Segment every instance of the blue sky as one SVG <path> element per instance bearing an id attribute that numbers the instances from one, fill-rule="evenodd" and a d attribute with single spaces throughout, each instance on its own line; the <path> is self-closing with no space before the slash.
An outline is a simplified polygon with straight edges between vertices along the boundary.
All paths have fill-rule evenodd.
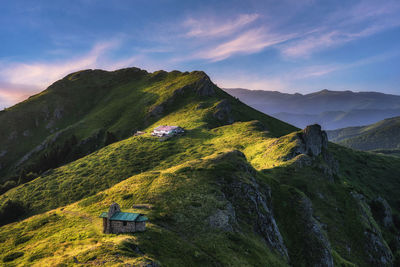
<path id="1" fill-rule="evenodd" d="M 44 89 L 53 82 L 71 72 L 82 69 L 99 68 L 110 70 L 132 66 L 140 67 L 149 71 L 163 70 L 205 70 L 218 86 L 306 93 L 323 89 L 336 90 L 371 91 L 400 94 L 400 0 L 332 0 L 218 1 L 158 1 L 98 0 L 18 1 L 2 1 L 0 19 L 0 107 L 9 106 Z"/>

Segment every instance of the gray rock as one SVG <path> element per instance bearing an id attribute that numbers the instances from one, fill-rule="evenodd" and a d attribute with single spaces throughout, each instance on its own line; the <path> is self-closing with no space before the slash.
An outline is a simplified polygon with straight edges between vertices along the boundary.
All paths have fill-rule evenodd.
<path id="1" fill-rule="evenodd" d="M 295 146 L 285 159 L 286 160 L 290 160 L 296 158 L 294 162 L 295 166 L 300 168 L 313 165 L 315 163 L 316 167 L 322 170 L 329 179 L 333 181 L 333 176 L 338 174 L 339 170 L 339 165 L 337 160 L 329 153 L 328 148 L 328 141 L 326 132 L 321 130 L 321 126 L 316 124 L 306 127 L 302 132 L 297 135 L 293 141 L 297 144 Z M 323 160 L 316 160 L 321 154 Z"/>
<path id="2" fill-rule="evenodd" d="M 62 118 L 64 109 L 62 108 L 64 107 L 59 107 L 55 108 L 55 109 L 53 113 L 53 117 L 57 120 Z"/>
<path id="3" fill-rule="evenodd" d="M 6 155 L 7 154 L 7 150 L 3 150 L 1 151 L 0 152 L 0 157 L 2 157 Z"/>
<path id="4" fill-rule="evenodd" d="M 305 227 L 305 231 L 309 237 L 305 240 L 305 244 L 308 248 L 308 253 L 310 256 L 308 258 L 310 266 L 321 266 L 334 267 L 333 258 L 331 252 L 331 247 L 330 243 L 328 239 L 323 232 L 322 228 L 320 224 L 313 216 L 312 203 L 307 197 L 303 196 L 300 201 L 300 207 L 303 221 Z M 312 240 L 313 244 L 309 244 Z"/>
<path id="5" fill-rule="evenodd" d="M 373 214 L 375 219 L 381 223 L 384 227 L 389 228 L 394 226 L 392 212 L 391 208 L 386 200 L 380 196 L 379 197 L 372 201 L 370 207 L 372 208 Z"/>
<path id="6" fill-rule="evenodd" d="M 174 90 L 173 95 L 163 102 L 151 108 L 149 112 L 148 116 L 153 117 L 157 117 L 161 115 L 167 108 L 169 106 L 174 103 L 178 96 L 184 95 L 186 93 L 190 91 L 195 93 L 200 96 L 211 96 L 215 95 L 214 85 L 206 74 L 204 74 L 203 78 L 194 83 L 190 84 Z"/>
<path id="7" fill-rule="evenodd" d="M 215 95 L 214 85 L 208 76 L 204 73 L 204 76 L 194 85 L 195 91 L 199 96 L 211 96 Z"/>
<path id="8" fill-rule="evenodd" d="M 223 188 L 223 192 L 227 199 L 233 204 L 236 211 L 237 220 L 241 220 L 246 221 L 249 225 L 253 225 L 255 231 L 262 236 L 269 247 L 275 250 L 284 258 L 288 261 L 289 259 L 288 252 L 274 217 L 271 206 L 271 190 L 267 185 L 260 186 L 254 177 L 254 170 L 249 170 L 248 172 L 251 177 L 251 181 L 245 182 L 239 178 L 226 180 Z M 242 166 L 239 163 L 238 169 L 244 170 L 248 170 L 249 167 Z M 245 214 L 241 213 L 240 217 L 236 210 L 244 210 Z"/>
<path id="9" fill-rule="evenodd" d="M 311 166 L 313 161 L 312 162 L 312 158 L 307 155 L 303 154 L 301 154 L 295 157 L 295 161 L 294 163 L 297 167 L 302 168 L 306 166 Z"/>
<path id="10" fill-rule="evenodd" d="M 24 137 L 28 137 L 32 135 L 31 131 L 27 129 L 27 130 L 24 131 L 23 134 Z"/>
<path id="11" fill-rule="evenodd" d="M 305 145 L 305 151 L 302 153 L 312 156 L 317 156 L 321 154 L 323 149 L 327 149 L 328 141 L 326 132 L 321 130 L 321 126 L 317 124 L 312 125 L 308 126 L 303 130 L 303 132 L 301 136 Z"/>
<path id="12" fill-rule="evenodd" d="M 372 216 L 371 211 L 369 206 L 366 202 L 365 197 L 359 193 L 351 192 L 351 194 L 358 204 L 361 215 L 362 223 L 359 227 L 363 227 L 365 240 L 364 244 L 366 252 L 368 256 L 368 261 L 371 266 L 393 266 L 393 255 L 389 247 L 383 237 L 380 229 Z"/>
<path id="13" fill-rule="evenodd" d="M 233 224 L 236 224 L 236 218 L 235 211 L 231 203 L 228 203 L 225 208 L 224 210 L 219 209 L 212 215 L 208 218 L 208 222 L 210 226 L 211 227 L 220 229 L 224 231 L 233 231 Z"/>

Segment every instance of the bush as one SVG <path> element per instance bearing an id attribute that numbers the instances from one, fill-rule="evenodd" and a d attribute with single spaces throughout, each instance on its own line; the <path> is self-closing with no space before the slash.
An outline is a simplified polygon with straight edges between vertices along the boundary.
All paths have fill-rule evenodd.
<path id="1" fill-rule="evenodd" d="M 24 206 L 22 202 L 18 201 L 8 200 L 0 207 L 0 226 L 3 225 L 10 223 L 16 220 L 21 218 L 25 215 L 27 210 Z"/>
<path id="2" fill-rule="evenodd" d="M 10 253 L 5 256 L 4 255 L 3 262 L 9 262 L 14 260 L 18 258 L 23 256 L 25 254 L 22 252 L 12 252 Z"/>
<path id="3" fill-rule="evenodd" d="M 33 237 L 30 236 L 19 236 L 21 237 L 17 237 L 14 242 L 15 247 L 16 246 L 20 244 L 24 243 L 28 241 Z"/>

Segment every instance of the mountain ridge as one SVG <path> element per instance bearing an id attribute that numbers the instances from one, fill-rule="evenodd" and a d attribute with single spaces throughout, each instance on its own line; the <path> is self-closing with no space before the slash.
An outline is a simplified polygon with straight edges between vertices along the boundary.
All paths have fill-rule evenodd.
<path id="1" fill-rule="evenodd" d="M 400 96 L 373 92 L 332 91 L 326 89 L 316 92 L 308 94 L 301 94 L 297 93 L 293 94 L 258 90 L 236 89 L 223 89 L 231 94 L 256 109 L 301 128 L 314 123 L 318 123 L 328 130 L 332 130 L 352 126 L 360 126 L 374 123 L 378 121 L 389 117 L 400 116 Z"/>
<path id="2" fill-rule="evenodd" d="M 145 134 L 122 136 L 106 145 L 101 139 L 101 147 L 83 156 L 49 170 L 0 194 L 0 259 L 6 265 L 106 265 L 117 266 L 123 264 L 161 266 L 257 266 L 265 264 L 273 266 L 392 266 L 399 258 L 400 247 L 396 242 L 400 232 L 400 221 L 397 195 L 400 185 L 396 171 L 400 166 L 400 159 L 356 151 L 327 142 L 326 133 L 316 124 L 301 130 L 255 110 L 209 83 L 202 73 L 161 72 L 123 78 L 133 83 L 107 87 L 106 77 L 97 77 L 100 84 L 113 95 L 105 101 L 97 102 L 95 110 L 101 113 L 89 111 L 83 133 L 90 133 L 100 125 L 107 131 L 117 133 L 116 129 L 131 131 L 132 120 L 148 120 L 139 129 Z M 122 210 L 145 214 L 149 219 L 146 231 L 141 233 L 110 235 L 102 234 L 102 221 L 98 216 L 114 202 L 120 203 Z M 185 133 L 165 140 L 150 135 L 157 125 L 179 125 L 185 129 Z M 66 82 L 63 92 L 72 86 L 81 91 L 91 82 L 80 77 L 72 83 Z M 138 203 L 150 206 L 148 210 L 133 208 Z M 66 147 L 74 147 L 77 143 L 71 142 Z M 136 96 L 152 96 L 144 100 Z M 98 119 L 91 123 L 92 116 Z"/>
<path id="3" fill-rule="evenodd" d="M 379 150 L 387 150 L 387 154 L 391 154 L 390 151 L 394 154 L 396 150 L 400 149 L 400 117 L 393 117 L 377 122 L 377 123 L 365 126 L 344 128 L 332 131 L 328 131 L 328 135 L 331 141 L 355 149 L 368 151 Z"/>

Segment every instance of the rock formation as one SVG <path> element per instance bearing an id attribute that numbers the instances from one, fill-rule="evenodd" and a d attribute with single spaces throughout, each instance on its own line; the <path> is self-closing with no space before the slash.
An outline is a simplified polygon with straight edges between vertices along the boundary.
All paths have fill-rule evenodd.
<path id="1" fill-rule="evenodd" d="M 368 255 L 368 261 L 371 266 L 393 266 L 393 255 L 391 251 L 383 237 L 381 231 L 372 216 L 370 208 L 366 202 L 365 197 L 359 193 L 351 192 L 353 198 L 357 201 L 361 215 L 362 221 L 361 221 L 364 233 L 365 241 L 364 245 L 366 251 Z"/>
<path id="2" fill-rule="evenodd" d="M 286 160 L 290 160 L 295 158 L 295 162 L 296 166 L 301 168 L 306 166 L 310 166 L 314 164 L 325 173 L 328 178 L 332 180 L 334 175 L 338 174 L 339 166 L 337 160 L 329 153 L 328 148 L 328 141 L 326 132 L 321 130 L 321 125 L 314 124 L 306 127 L 302 132 L 298 133 L 295 140 L 294 140 L 297 144 L 287 156 Z M 319 156 L 322 160 L 317 160 Z"/>
<path id="3" fill-rule="evenodd" d="M 306 256 L 308 259 L 310 266 L 319 266 L 334 267 L 333 258 L 331 252 L 331 247 L 330 243 L 328 239 L 323 232 L 322 228 L 319 222 L 314 218 L 313 213 L 312 202 L 307 197 L 303 196 L 300 200 L 300 204 L 299 208 L 303 223 L 304 221 L 305 232 L 308 237 L 305 241 L 305 246 L 307 246 L 307 251 L 308 251 Z"/>
<path id="4" fill-rule="evenodd" d="M 303 146 L 301 146 L 299 152 L 302 154 L 306 154 L 313 157 L 320 155 L 323 151 L 327 149 L 328 141 L 326 132 L 321 130 L 321 126 L 317 124 L 307 126 L 299 136 L 302 140 Z"/>
<path id="5" fill-rule="evenodd" d="M 392 210 L 388 203 L 385 199 L 380 196 L 379 197 L 373 200 L 370 205 L 374 218 L 386 228 L 389 228 L 394 226 L 393 218 L 392 214 Z"/>
<path id="6" fill-rule="evenodd" d="M 219 121 L 224 124 L 232 124 L 234 121 L 231 111 L 232 110 L 230 102 L 226 99 L 224 99 L 217 104 L 214 109 L 215 110 L 213 114 L 214 118 L 215 118 Z"/>
<path id="7" fill-rule="evenodd" d="M 265 185 L 261 186 L 255 179 L 255 170 L 247 164 L 242 163 L 236 167 L 248 173 L 251 180 L 248 182 L 244 182 L 241 178 L 224 179 L 223 183 L 223 192 L 226 199 L 234 206 L 237 220 L 241 220 L 246 221 L 248 225 L 253 225 L 254 230 L 263 237 L 268 246 L 275 250 L 288 261 L 288 252 L 276 222 L 272 211 L 271 198 L 271 189 Z M 246 159 L 243 153 L 239 151 L 233 151 L 229 153 L 234 154 Z M 241 207 L 244 203 L 246 207 Z M 241 213 L 236 212 L 241 210 Z"/>

